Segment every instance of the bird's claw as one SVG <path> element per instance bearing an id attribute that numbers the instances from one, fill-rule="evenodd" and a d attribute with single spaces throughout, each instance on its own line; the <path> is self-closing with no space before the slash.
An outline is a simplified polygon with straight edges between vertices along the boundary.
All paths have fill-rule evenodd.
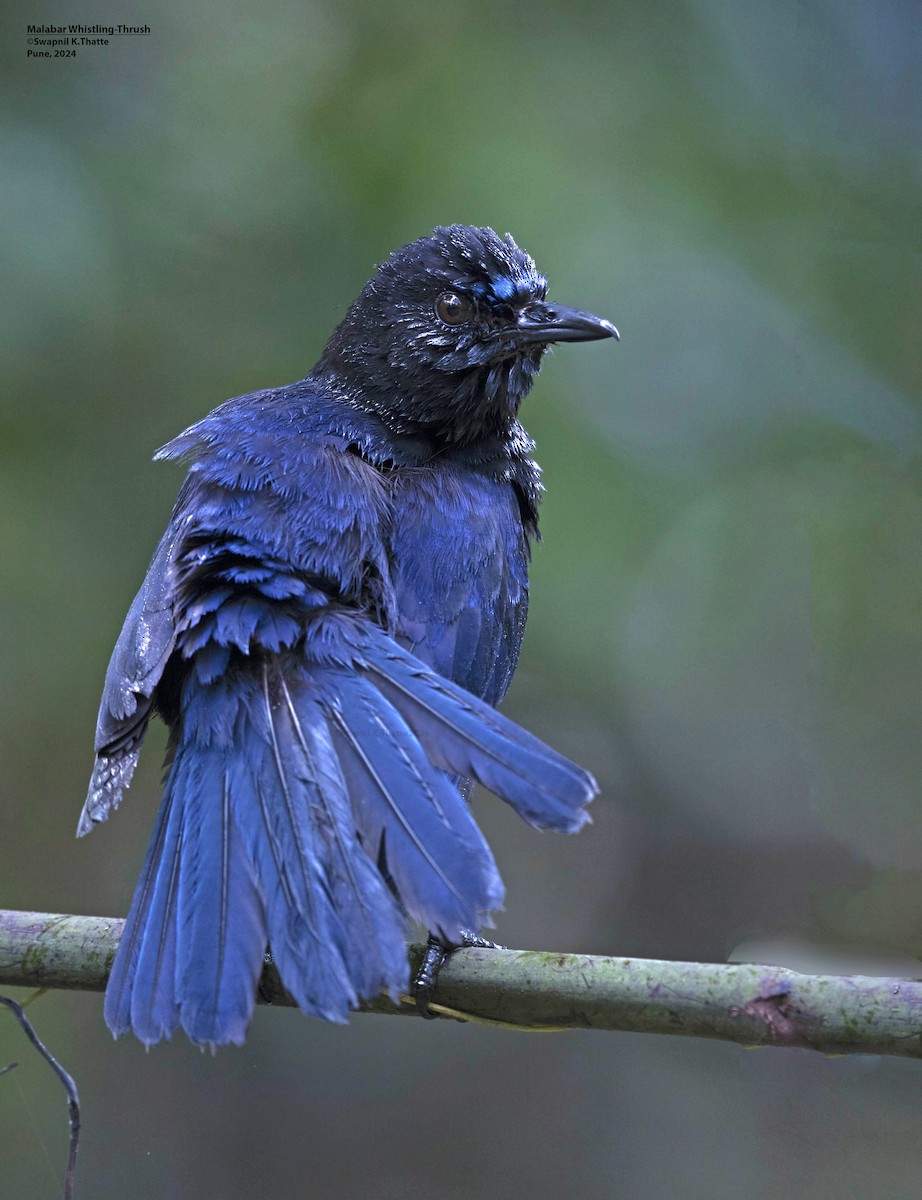
<path id="1" fill-rule="evenodd" d="M 468 930 L 461 930 L 457 943 L 448 943 L 434 934 L 429 934 L 425 955 L 414 978 L 412 993 L 418 1013 L 425 1019 L 434 1019 L 439 1015 L 430 1009 L 434 996 L 440 971 L 453 951 L 460 948 L 473 948 L 503 949 L 498 944 Z"/>
<path id="2" fill-rule="evenodd" d="M 257 988 L 257 994 L 259 998 L 265 1004 L 270 1005 L 274 1002 L 271 992 L 265 987 L 261 975 Z M 263 955 L 263 970 L 274 965 L 274 960 L 271 951 L 268 947 Z"/>

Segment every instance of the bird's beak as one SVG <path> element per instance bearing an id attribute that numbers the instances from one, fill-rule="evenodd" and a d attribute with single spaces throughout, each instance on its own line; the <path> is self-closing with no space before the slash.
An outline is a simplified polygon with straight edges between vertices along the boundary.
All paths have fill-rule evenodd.
<path id="1" fill-rule="evenodd" d="M 564 306 L 553 304 L 541 304 L 525 310 L 520 315 L 516 330 L 517 341 L 527 343 L 571 342 L 597 340 L 609 337 L 620 340 L 618 330 L 611 322 L 588 313 Z"/>

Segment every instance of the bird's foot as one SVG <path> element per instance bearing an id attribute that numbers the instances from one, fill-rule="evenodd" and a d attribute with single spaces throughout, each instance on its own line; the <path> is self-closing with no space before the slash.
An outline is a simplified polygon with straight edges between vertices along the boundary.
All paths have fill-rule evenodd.
<path id="1" fill-rule="evenodd" d="M 265 987 L 261 975 L 257 990 L 257 994 L 259 998 L 264 1004 L 271 1005 L 273 1001 L 272 993 Z M 263 962 L 263 970 L 274 965 L 274 960 L 271 951 L 268 947 L 264 953 Z"/>
<path id="2" fill-rule="evenodd" d="M 413 996 L 419 1015 L 426 1019 L 434 1019 L 439 1015 L 430 1008 L 441 969 L 452 952 L 457 949 L 470 947 L 494 949 L 502 949 L 503 947 L 468 930 L 460 930 L 458 943 L 447 943 L 433 933 L 429 935 L 425 954 L 413 982 Z"/>

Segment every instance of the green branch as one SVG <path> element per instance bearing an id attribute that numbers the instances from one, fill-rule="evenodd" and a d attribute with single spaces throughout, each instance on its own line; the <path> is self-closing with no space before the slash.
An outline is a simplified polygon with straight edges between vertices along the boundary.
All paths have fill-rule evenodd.
<path id="1" fill-rule="evenodd" d="M 798 1047 L 830 1054 L 863 1053 L 922 1057 L 922 982 L 895 978 L 806 975 L 771 965 L 687 963 L 527 951 L 466 949 L 454 953 L 440 976 L 436 1001 L 444 1013 L 501 1025 L 540 1030 L 586 1028 L 715 1038 L 747 1045 Z M 0 911 L 0 986 L 103 990 L 124 922 L 119 919 Z M 291 1004 L 272 967 L 267 968 L 260 987 L 261 998 L 273 1004 Z M 368 1012 L 413 1014 L 414 1008 L 382 999 L 366 1006 Z M 415 946 L 409 949 L 414 968 L 423 950 Z"/>

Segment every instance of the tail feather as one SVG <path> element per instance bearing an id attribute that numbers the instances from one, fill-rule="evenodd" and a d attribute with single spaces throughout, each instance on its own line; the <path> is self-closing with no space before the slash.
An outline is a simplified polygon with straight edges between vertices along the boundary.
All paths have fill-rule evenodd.
<path id="1" fill-rule="evenodd" d="M 166 787 L 163 803 L 142 875 L 112 969 L 105 1002 L 105 1019 L 116 1036 L 130 1029 L 148 1045 L 170 1037 L 180 1023 L 197 1045 L 242 1042 L 252 1013 L 266 939 L 264 907 L 252 867 L 242 851 L 242 843 L 230 815 L 225 778 L 222 790 L 221 765 L 207 755 L 190 754 L 188 747 L 179 747 Z"/>
<path id="2" fill-rule="evenodd" d="M 141 1041 L 149 1045 L 171 1035 L 177 1024 L 177 1007 L 175 990 L 176 942 L 176 895 L 182 831 L 182 805 L 175 803 L 172 791 L 166 788 L 145 862 L 111 970 L 104 1003 L 105 1020 L 115 1037 L 132 1030 Z"/>
<path id="3" fill-rule="evenodd" d="M 479 928 L 502 901 L 502 884 L 489 849 L 470 813 L 458 776 L 476 779 L 511 803 L 532 825 L 569 830 L 579 828 L 596 787 L 591 776 L 407 653 L 375 627 L 360 627 L 358 637 L 320 663 L 295 652 L 251 661 L 249 666 L 205 683 L 190 672 L 182 702 L 183 715 L 158 821 L 106 993 L 105 1018 L 116 1035 L 130 1030 L 149 1045 L 182 1026 L 194 1043 L 213 1045 L 244 1040 L 267 942 L 285 985 L 304 1012 L 342 1023 L 361 999 L 407 989 L 408 969 L 404 940 L 407 913 L 452 940 L 462 928 Z"/>
<path id="4" fill-rule="evenodd" d="M 406 987 L 408 969 L 403 934 L 404 917 L 376 867 L 358 841 L 344 780 L 332 747 L 325 716 L 299 674 L 271 677 L 264 667 L 259 706 L 255 712 L 245 755 L 238 756 L 231 793 L 233 806 L 266 894 L 270 944 L 283 981 L 304 1011 L 336 1021 L 345 1021 L 359 999 L 388 991 L 395 994 Z"/>
<path id="5" fill-rule="evenodd" d="M 383 695 L 389 699 L 425 749 L 430 761 L 444 770 L 471 777 L 512 805 L 523 819 L 536 827 L 575 832 L 590 819 L 585 807 L 599 790 L 592 776 L 467 691 L 424 666 L 419 660 L 383 637 L 372 640 L 363 654 L 363 669 Z"/>
<path id="6" fill-rule="evenodd" d="M 360 997 L 372 997 L 386 991 L 394 998 L 407 989 L 409 972 L 405 944 L 405 916 L 377 865 L 360 841 L 347 786 L 332 739 L 329 724 L 311 696 L 311 688 L 282 685 L 293 727 L 310 769 L 316 811 L 323 816 L 317 821 L 318 833 L 328 841 L 328 879 L 333 903 L 342 927 L 342 952 L 353 986 Z"/>
<path id="7" fill-rule="evenodd" d="M 453 939 L 461 928 L 479 928 L 490 911 L 502 903 L 503 890 L 493 857 L 460 794 L 443 772 L 433 767 L 416 737 L 382 692 L 354 673 L 336 679 L 332 720 L 339 757 L 348 783 L 358 829 L 369 852 L 376 855 L 383 840 L 387 869 L 410 916 Z"/>
<path id="8" fill-rule="evenodd" d="M 284 709 L 271 694 L 264 674 L 265 691 L 248 715 L 252 724 L 245 727 L 245 752 L 232 757 L 231 794 L 249 856 L 254 863 L 266 895 L 269 943 L 283 980 L 302 1010 L 335 1021 L 344 1021 L 357 998 L 340 953 L 341 938 L 336 913 L 331 902 L 323 860 L 324 847 L 316 836 L 316 819 L 312 819 L 309 768 L 294 741 Z"/>
<path id="9" fill-rule="evenodd" d="M 267 944 L 265 902 L 231 810 L 228 773 L 222 757 L 213 751 L 201 756 L 184 754 L 176 766 L 175 788 L 183 795 L 185 804 L 178 885 L 176 957 L 181 969 L 176 981 L 181 1023 L 195 1044 L 243 1043 L 253 1008 L 257 985 Z"/>

